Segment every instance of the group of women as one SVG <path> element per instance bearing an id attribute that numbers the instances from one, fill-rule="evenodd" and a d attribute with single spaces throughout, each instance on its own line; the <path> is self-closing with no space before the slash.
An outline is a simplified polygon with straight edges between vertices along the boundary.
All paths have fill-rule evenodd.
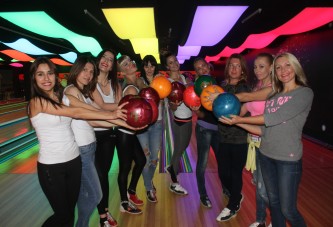
<path id="1" fill-rule="evenodd" d="M 211 131 L 215 138 L 198 144 L 198 156 L 197 177 L 201 203 L 208 208 L 212 206 L 205 189 L 204 172 L 207 162 L 207 147 L 214 144 L 214 150 L 218 165 L 218 171 L 224 194 L 228 201 L 227 205 L 217 217 L 217 221 L 226 221 L 235 216 L 240 209 L 243 198 L 242 189 L 242 172 L 247 160 L 247 153 L 256 152 L 256 165 L 251 167 L 256 185 L 257 191 L 256 197 L 257 211 L 256 221 L 250 227 L 265 226 L 266 207 L 270 207 L 272 226 L 285 226 L 286 218 L 294 226 L 305 226 L 304 220 L 297 209 L 297 191 L 301 176 L 302 154 L 301 132 L 312 104 L 313 92 L 307 85 L 306 78 L 302 68 L 295 56 L 289 53 L 278 54 L 274 59 L 270 54 L 259 54 L 254 63 L 254 73 L 259 81 L 252 91 L 246 81 L 248 73 L 245 59 L 239 54 L 230 55 L 226 63 L 225 80 L 221 87 L 227 92 L 234 93 L 244 105 L 239 116 L 221 117 L 218 123 L 205 115 L 207 111 L 162 99 L 159 104 L 159 115 L 157 121 L 148 126 L 140 128 L 133 128 L 126 123 L 126 112 L 123 108 L 127 103 L 117 106 L 120 99 L 126 95 L 137 95 L 141 89 L 147 87 L 158 73 L 156 58 L 148 54 L 142 61 L 141 77 L 136 77 L 137 65 L 126 54 L 116 60 L 114 50 L 103 50 L 95 60 L 88 57 L 78 57 L 70 70 L 67 87 L 62 89 L 58 82 L 56 66 L 48 59 L 43 57 L 35 60 L 31 67 L 32 97 L 28 105 L 29 115 L 40 143 L 40 149 L 37 168 L 40 185 L 55 213 L 44 222 L 43 226 L 74 226 L 74 210 L 77 203 L 79 217 L 75 226 L 89 226 L 89 219 L 93 211 L 97 206 L 101 226 L 117 226 L 117 222 L 109 212 L 109 185 L 108 176 L 116 147 L 119 161 L 118 185 L 121 199 L 120 211 L 140 215 L 143 202 L 136 194 L 137 183 L 142 173 L 148 201 L 157 202 L 156 188 L 153 183 L 153 178 L 158 162 L 158 153 L 161 149 L 163 108 L 170 108 L 172 118 L 171 125 L 174 138 L 174 147 L 170 165 L 165 168 L 171 178 L 170 191 L 180 195 L 188 194 L 177 178 L 179 171 L 179 161 L 190 141 L 192 132 L 192 114 L 194 110 L 200 119 L 195 132 L 199 136 Z M 189 85 L 193 83 L 181 74 L 179 62 L 174 54 L 168 53 L 162 60 L 169 73 L 169 80 Z M 200 69 L 207 66 L 203 59 L 194 62 L 195 71 L 200 74 Z M 121 86 L 117 76 L 117 68 L 125 78 Z M 132 169 L 131 179 L 128 185 L 128 175 Z M 218 94 L 212 94 L 211 99 L 215 98 Z"/>

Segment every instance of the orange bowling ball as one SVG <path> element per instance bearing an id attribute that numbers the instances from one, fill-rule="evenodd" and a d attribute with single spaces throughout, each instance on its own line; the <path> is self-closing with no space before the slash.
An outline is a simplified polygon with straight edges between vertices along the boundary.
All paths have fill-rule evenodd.
<path id="1" fill-rule="evenodd" d="M 210 111 L 214 110 L 213 109 L 213 101 L 209 99 L 210 94 L 218 92 L 218 93 L 222 93 L 225 91 L 220 86 L 216 85 L 210 85 L 206 87 L 202 90 L 202 92 L 200 96 L 201 103 L 204 108 Z"/>
<path id="2" fill-rule="evenodd" d="M 157 92 L 158 93 L 160 98 L 162 99 L 167 97 L 170 93 L 172 88 L 171 83 L 166 77 L 162 76 L 155 76 L 150 85 L 150 87 L 154 88 Z"/>

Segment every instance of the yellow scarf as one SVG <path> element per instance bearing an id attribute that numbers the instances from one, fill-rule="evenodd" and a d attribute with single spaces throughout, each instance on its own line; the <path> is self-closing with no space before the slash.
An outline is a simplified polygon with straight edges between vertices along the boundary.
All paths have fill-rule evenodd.
<path id="1" fill-rule="evenodd" d="M 256 168 L 256 147 L 259 148 L 260 144 L 260 140 L 258 141 L 253 141 L 251 138 L 251 134 L 248 134 L 248 136 L 247 141 L 249 145 L 248 146 L 248 151 L 246 164 L 245 166 L 246 170 L 251 171 L 253 173 Z"/>

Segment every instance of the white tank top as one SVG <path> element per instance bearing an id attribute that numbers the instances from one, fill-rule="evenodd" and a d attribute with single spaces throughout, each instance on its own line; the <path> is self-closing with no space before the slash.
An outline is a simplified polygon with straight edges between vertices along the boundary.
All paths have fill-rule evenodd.
<path id="1" fill-rule="evenodd" d="M 79 149 L 75 141 L 73 132 L 71 126 L 72 118 L 53 115 L 44 113 L 40 113 L 35 116 L 31 118 L 31 122 L 36 132 L 39 142 L 40 148 L 38 158 L 38 162 L 45 164 L 51 164 L 62 163 L 70 161 L 79 156 Z"/>
<path id="2" fill-rule="evenodd" d="M 130 84 L 128 85 L 127 85 L 124 87 L 122 95 L 124 96 L 125 91 L 130 87 L 134 87 L 137 91 L 139 94 L 139 89 L 135 86 L 131 84 Z M 120 126 L 119 131 L 121 131 L 128 134 L 135 134 L 135 131 L 132 131 L 128 129 L 126 129 L 122 127 L 121 128 Z"/>
<path id="3" fill-rule="evenodd" d="M 73 119 L 71 125 L 72 129 L 74 133 L 75 140 L 78 146 L 84 146 L 92 143 L 96 141 L 95 133 L 93 127 L 86 122 L 88 121 L 83 120 L 79 120 Z M 86 98 L 81 94 L 82 99 L 83 97 L 84 102 L 88 104 L 92 104 L 92 100 L 90 98 Z M 69 106 L 69 104 L 67 96 L 64 93 L 63 97 L 63 103 L 68 106 Z M 69 87 L 75 85 L 68 85 L 64 90 L 64 92 Z"/>
<path id="4" fill-rule="evenodd" d="M 110 93 L 109 95 L 105 95 L 100 87 L 98 83 L 97 83 L 96 87 L 100 94 L 101 94 L 102 98 L 105 103 L 115 103 L 114 91 L 113 90 L 111 84 L 111 80 L 109 80 L 110 88 Z M 108 128 L 94 128 L 95 131 L 99 131 L 108 130 Z"/>
<path id="5" fill-rule="evenodd" d="M 181 105 L 178 106 L 175 112 L 173 112 L 174 116 L 180 119 L 187 119 L 191 117 L 192 117 L 192 110 L 183 103 L 185 102 L 182 102 Z M 182 75 L 180 75 L 180 79 L 181 78 L 184 85 L 186 85 L 186 80 L 184 76 Z M 172 83 L 174 80 L 170 78 L 168 78 Z"/>

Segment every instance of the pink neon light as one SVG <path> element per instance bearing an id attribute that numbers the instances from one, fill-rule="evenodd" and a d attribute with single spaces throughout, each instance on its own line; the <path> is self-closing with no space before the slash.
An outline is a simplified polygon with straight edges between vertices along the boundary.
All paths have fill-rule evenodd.
<path id="1" fill-rule="evenodd" d="M 206 56 L 206 61 L 218 61 L 222 57 L 228 57 L 234 53 L 240 53 L 244 50 L 248 48 L 256 49 L 260 49 L 265 47 L 275 40 L 278 36 L 283 35 L 290 35 L 297 34 L 309 31 L 317 28 L 332 21 L 333 21 L 333 8 L 329 7 L 321 7 L 315 8 L 307 7 L 294 17 L 290 20 L 281 26 L 275 29 L 265 33 L 257 34 L 253 34 L 249 35 L 243 44 L 237 48 L 233 49 L 227 46 L 216 56 Z"/>
<path id="2" fill-rule="evenodd" d="M 20 68 L 23 67 L 23 64 L 19 63 L 11 63 L 8 65 L 12 65 L 11 66 Z"/>

